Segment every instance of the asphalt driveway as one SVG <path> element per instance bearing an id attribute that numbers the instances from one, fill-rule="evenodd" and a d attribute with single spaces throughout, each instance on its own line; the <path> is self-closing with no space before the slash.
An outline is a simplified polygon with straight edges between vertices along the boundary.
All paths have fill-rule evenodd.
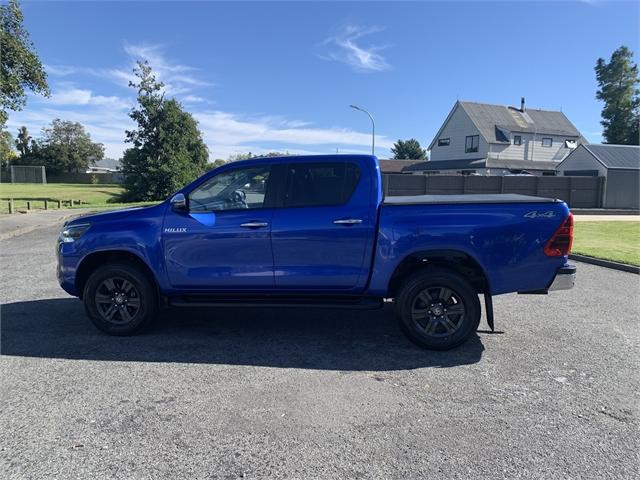
<path id="1" fill-rule="evenodd" d="M 580 263 L 576 289 L 544 296 L 506 295 L 495 299 L 498 335 L 481 332 L 461 348 L 447 352 L 427 352 L 411 345 L 396 328 L 391 310 L 361 312 L 325 310 L 226 309 L 167 311 L 145 335 L 127 338 L 106 337 L 90 325 L 78 300 L 69 297 L 56 285 L 54 247 L 57 228 L 47 228 L 0 241 L 1 304 L 0 373 L 0 478 L 170 478 L 637 478 L 639 465 L 639 276 Z"/>

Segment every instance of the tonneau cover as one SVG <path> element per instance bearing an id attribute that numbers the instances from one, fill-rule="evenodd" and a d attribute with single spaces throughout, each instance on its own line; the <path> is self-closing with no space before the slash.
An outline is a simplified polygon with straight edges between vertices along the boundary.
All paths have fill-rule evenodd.
<path id="1" fill-rule="evenodd" d="M 414 205 L 437 204 L 479 204 L 512 203 L 549 203 L 560 202 L 560 200 L 555 199 L 515 194 L 464 194 L 460 195 L 426 195 L 404 196 L 389 196 L 384 198 L 383 205 Z"/>

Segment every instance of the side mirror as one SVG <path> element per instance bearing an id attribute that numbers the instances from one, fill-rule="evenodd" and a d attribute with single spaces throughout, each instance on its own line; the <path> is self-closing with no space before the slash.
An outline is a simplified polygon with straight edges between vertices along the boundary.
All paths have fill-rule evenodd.
<path id="1" fill-rule="evenodd" d="M 172 197 L 170 201 L 171 206 L 173 211 L 186 211 L 187 209 L 187 201 L 185 195 L 181 193 L 178 193 Z"/>

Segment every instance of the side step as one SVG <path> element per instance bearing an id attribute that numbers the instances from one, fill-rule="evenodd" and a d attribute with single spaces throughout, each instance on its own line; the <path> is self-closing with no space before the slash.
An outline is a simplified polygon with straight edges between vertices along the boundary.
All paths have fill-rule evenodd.
<path id="1" fill-rule="evenodd" d="M 350 296 L 312 296 L 290 295 L 236 295 L 220 294 L 218 295 L 192 295 L 172 297 L 168 299 L 168 305 L 178 307 L 264 307 L 287 308 L 336 308 L 366 310 L 383 308 L 384 303 L 382 298 Z"/>

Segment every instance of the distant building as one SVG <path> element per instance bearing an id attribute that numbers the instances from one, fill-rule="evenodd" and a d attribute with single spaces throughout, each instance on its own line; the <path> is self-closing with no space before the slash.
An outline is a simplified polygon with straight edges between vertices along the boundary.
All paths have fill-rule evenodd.
<path id="1" fill-rule="evenodd" d="M 429 146 L 431 160 L 410 168 L 426 173 L 501 175 L 512 173 L 528 173 L 538 175 L 555 175 L 557 164 L 579 145 L 587 141 L 562 112 L 526 108 L 523 97 L 519 108 L 509 106 L 457 101 Z"/>
<path id="2" fill-rule="evenodd" d="M 120 171 L 120 164 L 119 160 L 110 158 L 105 158 L 98 161 L 93 165 L 91 165 L 87 168 L 86 173 L 114 173 Z"/>
<path id="3" fill-rule="evenodd" d="M 581 145 L 569 154 L 557 167 L 559 174 L 565 176 L 597 176 L 606 177 L 603 206 L 607 208 L 640 209 L 640 146 L 632 146 L 605 144 L 607 145 L 590 144 L 588 145 Z"/>
<path id="4" fill-rule="evenodd" d="M 386 174 L 414 173 L 409 168 L 422 163 L 423 163 L 423 160 L 408 160 L 386 159 L 379 159 L 378 163 L 379 162 L 381 173 Z"/>

